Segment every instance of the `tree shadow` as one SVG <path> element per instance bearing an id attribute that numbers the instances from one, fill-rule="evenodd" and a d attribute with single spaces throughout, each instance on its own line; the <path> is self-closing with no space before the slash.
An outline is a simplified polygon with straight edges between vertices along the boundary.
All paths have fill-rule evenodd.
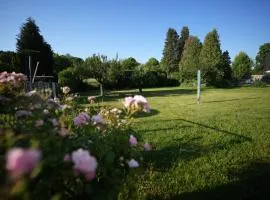
<path id="1" fill-rule="evenodd" d="M 201 104 L 210 103 L 220 103 L 224 102 L 237 101 L 249 100 L 256 99 L 261 99 L 259 97 L 255 97 L 253 98 L 236 98 L 232 99 L 222 100 L 208 101 L 201 101 Z M 193 105 L 198 103 L 193 103 L 191 104 L 186 104 L 189 105 Z"/>
<path id="2" fill-rule="evenodd" d="M 196 125 L 212 130 L 213 130 L 220 133 L 231 135 L 244 140 L 247 141 L 252 141 L 252 139 L 253 138 L 249 137 L 236 133 L 221 129 L 217 127 L 206 125 L 208 124 L 204 124 L 192 121 L 180 118 L 176 118 L 178 119 L 172 119 L 156 121 L 154 122 L 163 122 L 161 123 L 168 121 L 181 121 Z"/>
<path id="3" fill-rule="evenodd" d="M 187 125 L 182 125 L 180 126 L 167 128 L 163 128 L 153 129 L 147 129 L 139 130 L 138 132 L 144 133 L 149 132 L 154 132 L 163 131 L 172 130 L 176 128 L 189 128 L 193 126 Z"/>
<path id="4" fill-rule="evenodd" d="M 162 120 L 159 122 L 163 123 L 169 121 L 178 120 L 189 124 L 183 124 L 179 126 L 175 127 L 169 127 L 158 129 L 159 128 L 153 129 L 148 129 L 138 130 L 137 133 L 142 138 L 143 134 L 150 132 L 164 131 L 174 129 L 180 129 L 189 128 L 195 126 L 200 126 L 223 134 L 227 134 L 233 136 L 228 139 L 218 143 L 215 142 L 210 144 L 205 144 L 199 141 L 204 137 L 181 138 L 173 141 L 174 142 L 170 145 L 160 149 L 155 149 L 150 152 L 145 152 L 145 159 L 147 163 L 157 170 L 164 171 L 172 167 L 176 163 L 177 163 L 181 160 L 188 161 L 207 154 L 212 153 L 216 151 L 225 150 L 230 148 L 234 145 L 238 145 L 244 142 L 251 142 L 252 138 L 248 137 L 235 133 L 215 127 L 183 119 L 172 119 L 168 120 Z"/>
<path id="5" fill-rule="evenodd" d="M 238 180 L 233 182 L 212 188 L 210 188 L 198 191 L 182 193 L 182 194 L 172 196 L 167 199 L 175 199 L 194 200 L 201 199 L 205 200 L 218 199 L 225 200 L 229 199 L 236 200 L 261 200 L 266 199 L 264 200 L 270 199 L 270 191 L 269 187 L 270 183 L 270 165 L 269 161 L 256 161 L 251 163 L 246 167 L 240 171 L 235 171 L 233 170 L 227 175 Z M 161 196 L 148 196 L 148 199 L 165 199 Z"/>
<path id="6" fill-rule="evenodd" d="M 148 97 L 156 97 L 169 96 L 188 95 L 196 94 L 197 90 L 195 89 L 187 89 L 183 88 L 179 89 L 167 89 L 163 88 L 165 89 L 153 90 L 143 90 L 142 94 L 141 92 L 140 94 L 139 91 L 135 90 L 129 91 L 131 90 L 121 91 L 111 91 L 106 93 L 104 97 L 98 97 L 99 101 L 106 101 L 104 102 L 116 101 L 120 99 L 123 99 L 128 96 L 141 95 L 147 98 Z M 86 97 L 90 94 L 88 93 L 81 93 L 81 98 L 88 98 Z"/>
<path id="7" fill-rule="evenodd" d="M 234 138 L 227 140 L 222 143 L 214 143 L 206 145 L 199 141 L 204 138 L 201 136 L 193 137 L 189 139 L 179 138 L 181 139 L 174 140 L 174 144 L 157 150 L 155 149 L 149 152 L 143 152 L 146 163 L 152 167 L 156 170 L 161 171 L 165 171 L 169 169 L 176 163 L 180 161 L 188 161 L 192 160 L 201 156 L 205 156 L 207 154 L 231 148 L 234 145 L 238 145 L 247 141 L 242 138 Z"/>
<path id="8" fill-rule="evenodd" d="M 194 137 L 187 141 L 184 141 L 184 139 L 178 139 L 175 144 L 156 150 L 155 149 L 149 152 L 143 152 L 145 162 L 156 170 L 161 171 L 165 171 L 172 167 L 174 163 L 178 162 L 180 160 L 190 160 L 195 158 L 198 157 L 204 153 L 206 149 L 203 149 L 203 147 L 197 144 L 196 140 L 198 141 L 202 138 L 200 137 Z"/>

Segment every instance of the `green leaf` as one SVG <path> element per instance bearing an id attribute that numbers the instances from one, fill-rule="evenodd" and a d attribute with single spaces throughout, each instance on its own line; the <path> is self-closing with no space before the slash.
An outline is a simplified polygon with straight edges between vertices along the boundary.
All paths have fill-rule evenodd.
<path id="1" fill-rule="evenodd" d="M 52 200 L 60 200 L 61 198 L 61 194 L 57 193 L 59 194 L 54 195 L 51 199 Z"/>
<path id="2" fill-rule="evenodd" d="M 105 157 L 105 161 L 104 161 L 106 165 L 110 165 L 113 164 L 114 161 L 116 156 L 114 152 L 111 151 L 107 153 Z"/>
<path id="3" fill-rule="evenodd" d="M 13 187 L 12 186 L 11 193 L 10 191 L 11 196 L 17 196 L 24 192 L 26 190 L 27 186 L 27 184 L 25 180 L 23 179 L 18 181 L 17 181 Z"/>

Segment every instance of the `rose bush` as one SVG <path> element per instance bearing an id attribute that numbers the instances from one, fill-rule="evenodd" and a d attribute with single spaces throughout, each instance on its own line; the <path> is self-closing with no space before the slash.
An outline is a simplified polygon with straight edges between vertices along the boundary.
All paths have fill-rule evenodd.
<path id="1" fill-rule="evenodd" d="M 130 113 L 139 112 L 143 110 L 149 112 L 149 106 L 145 98 L 141 96 L 132 98 L 129 104 L 125 102 L 125 109 L 107 107 L 101 108 L 95 106 L 95 102 L 90 100 L 88 109 L 76 104 L 76 96 L 72 95 L 68 87 L 62 87 L 63 99 L 48 99 L 48 95 L 43 96 L 36 92 L 25 93 L 21 92 L 4 102 L 3 97 L 0 102 L 7 109 L 1 110 L 1 116 L 8 116 L 2 122 L 0 130 L 0 177 L 1 183 L 0 196 L 6 199 L 14 198 L 41 199 L 114 199 L 118 196 L 128 174 L 138 174 L 142 160 L 141 152 L 145 150 L 149 151 L 152 147 L 147 143 L 143 144 L 129 127 Z M 9 84 L 8 80 L 0 84 Z"/>

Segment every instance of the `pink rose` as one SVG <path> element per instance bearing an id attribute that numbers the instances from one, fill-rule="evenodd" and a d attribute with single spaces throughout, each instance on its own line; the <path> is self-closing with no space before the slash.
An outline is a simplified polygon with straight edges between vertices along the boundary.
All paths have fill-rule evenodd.
<path id="1" fill-rule="evenodd" d="M 75 122 L 73 123 L 77 126 L 80 126 L 86 124 L 89 120 L 90 118 L 88 114 L 84 112 L 80 113 L 77 117 L 75 117 L 73 121 Z"/>
<path id="2" fill-rule="evenodd" d="M 140 95 L 135 95 L 134 98 L 135 102 L 135 106 L 138 107 L 143 107 L 144 111 L 146 112 L 150 112 L 150 107 L 145 97 L 144 97 Z"/>
<path id="3" fill-rule="evenodd" d="M 131 146 L 136 146 L 137 145 L 137 141 L 136 137 L 135 137 L 132 135 L 130 135 L 129 142 Z"/>
<path id="4" fill-rule="evenodd" d="M 128 108 L 132 105 L 135 100 L 133 97 L 126 97 L 123 103 L 124 103 L 124 107 L 127 108 Z"/>
<path id="5" fill-rule="evenodd" d="M 106 124 L 106 123 L 102 115 L 98 114 L 99 115 L 94 115 L 92 116 L 92 120 L 94 124 Z"/>
<path id="6" fill-rule="evenodd" d="M 144 150 L 147 151 L 151 151 L 152 149 L 152 147 L 149 143 L 145 143 L 144 146 Z"/>
<path id="7" fill-rule="evenodd" d="M 97 166 L 97 162 L 95 157 L 91 156 L 87 150 L 79 149 L 77 150 L 72 152 L 72 161 L 74 164 L 73 168 L 76 174 L 78 172 L 84 174 L 87 180 L 91 180 L 94 179 Z"/>
<path id="8" fill-rule="evenodd" d="M 15 148 L 11 148 L 7 153 L 7 159 L 6 168 L 10 173 L 13 178 L 18 178 L 23 175 L 26 174 L 30 173 L 37 165 L 41 157 L 41 153 L 39 150 L 35 149 L 29 149 Z"/>

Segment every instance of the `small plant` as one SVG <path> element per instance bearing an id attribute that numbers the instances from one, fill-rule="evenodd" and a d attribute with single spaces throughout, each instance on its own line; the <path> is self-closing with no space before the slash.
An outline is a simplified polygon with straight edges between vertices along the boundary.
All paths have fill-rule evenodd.
<path id="1" fill-rule="evenodd" d="M 255 80 L 252 85 L 254 87 L 265 87 L 268 85 L 266 83 L 261 80 Z"/>

